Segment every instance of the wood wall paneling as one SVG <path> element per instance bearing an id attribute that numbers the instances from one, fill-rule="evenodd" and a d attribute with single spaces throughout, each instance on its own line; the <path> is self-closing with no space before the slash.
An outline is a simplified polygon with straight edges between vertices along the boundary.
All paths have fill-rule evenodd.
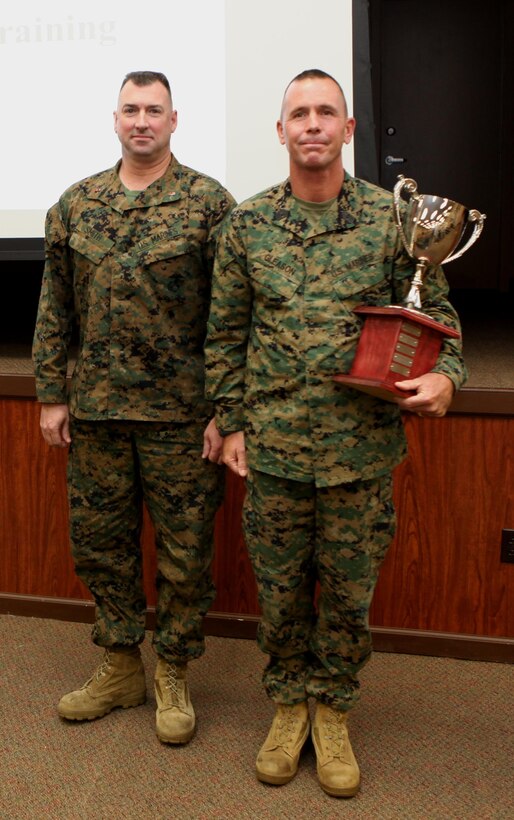
<path id="1" fill-rule="evenodd" d="M 405 420 L 410 456 L 395 473 L 395 499 L 398 512 L 398 533 L 383 566 L 371 612 L 372 623 L 386 626 L 503 637 L 514 637 L 514 565 L 500 563 L 501 529 L 514 527 L 514 419 L 505 417 L 451 416 L 438 420 L 408 416 Z"/>
<path id="2" fill-rule="evenodd" d="M 39 406 L 34 400 L 0 397 L 0 592 L 47 597 L 78 599 L 90 599 L 90 594 L 75 574 L 69 548 L 68 533 L 68 509 L 66 487 L 66 451 L 50 448 L 44 443 L 39 428 Z M 212 568 L 218 593 L 212 609 L 222 612 L 240 614 L 258 614 L 255 583 L 241 532 L 240 511 L 244 495 L 244 483 L 230 476 L 227 481 L 225 502 L 218 514 L 215 533 L 217 548 Z M 142 536 L 145 588 L 148 606 L 156 606 L 155 583 L 156 562 L 153 529 L 148 513 L 144 510 Z"/>
<path id="3" fill-rule="evenodd" d="M 88 598 L 88 593 L 74 573 L 68 545 L 68 515 L 66 489 L 66 453 L 60 450 L 52 450 L 44 444 L 39 428 L 39 412 L 35 401 L 19 399 L 1 399 L 0 405 L 0 591 L 70 598 Z"/>
<path id="4" fill-rule="evenodd" d="M 405 421 L 411 456 L 395 472 L 395 495 L 398 512 L 398 534 L 385 560 L 371 612 L 373 626 L 514 639 L 514 565 L 500 563 L 501 528 L 514 528 L 514 417 L 454 415 L 437 421 L 408 416 Z M 31 399 L 0 398 L 0 593 L 82 600 L 90 597 L 74 573 L 68 547 L 66 485 L 66 453 L 46 447 L 39 432 L 38 405 Z M 241 511 L 245 483 L 229 474 L 225 500 L 216 521 L 216 555 L 212 566 L 218 593 L 212 611 L 244 616 L 258 614 L 255 584 L 241 533 Z M 155 604 L 154 582 L 155 560 L 152 525 L 145 512 L 142 536 L 146 593 L 150 608 Z"/>

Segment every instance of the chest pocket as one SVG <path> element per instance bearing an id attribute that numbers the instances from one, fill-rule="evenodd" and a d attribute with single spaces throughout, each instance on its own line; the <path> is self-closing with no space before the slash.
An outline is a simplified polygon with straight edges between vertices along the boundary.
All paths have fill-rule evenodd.
<path id="1" fill-rule="evenodd" d="M 251 271 L 251 278 L 254 291 L 257 297 L 262 299 L 269 303 L 279 305 L 290 301 L 295 295 L 303 281 L 303 271 L 296 274 L 293 269 L 286 272 L 276 267 L 265 266 L 260 264 L 253 264 Z"/>
<path id="2" fill-rule="evenodd" d="M 350 300 L 356 304 L 361 302 L 372 303 L 382 303 L 391 299 L 391 285 L 387 276 L 382 260 L 370 263 L 368 259 L 362 267 L 357 265 L 342 273 L 334 272 L 332 282 L 334 291 L 340 300 Z"/>
<path id="3" fill-rule="evenodd" d="M 77 253 L 84 257 L 95 265 L 99 265 L 112 248 L 115 242 L 107 239 L 100 241 L 77 231 L 70 236 L 69 243 L 70 247 Z"/>
<path id="4" fill-rule="evenodd" d="M 183 256 L 190 255 L 193 247 L 184 234 L 179 234 L 160 241 L 146 248 L 144 247 L 139 249 L 139 256 L 140 260 L 143 265 L 152 265 L 160 262 L 164 263 L 168 260 Z"/>

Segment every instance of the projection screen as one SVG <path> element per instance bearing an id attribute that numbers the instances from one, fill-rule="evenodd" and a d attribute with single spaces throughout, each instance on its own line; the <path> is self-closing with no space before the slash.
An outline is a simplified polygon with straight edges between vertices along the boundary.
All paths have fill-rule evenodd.
<path id="1" fill-rule="evenodd" d="M 0 16 L 0 75 L 2 79 L 3 124 L 0 133 L 2 168 L 0 191 L 0 241 L 43 237 L 45 211 L 71 183 L 113 165 L 119 157 L 119 144 L 113 129 L 112 116 L 123 75 L 132 70 L 150 69 L 164 72 L 170 80 L 179 123 L 172 140 L 172 150 L 181 161 L 213 176 L 225 184 L 239 201 L 287 176 L 287 157 L 275 134 L 283 88 L 295 74 L 306 68 L 319 67 L 334 75 L 343 85 L 352 109 L 352 0 L 279 0 L 158 0 L 139 6 L 116 0 L 19 0 L 14 4 L 4 4 Z M 353 171 L 351 148 L 346 154 L 345 165 Z"/>

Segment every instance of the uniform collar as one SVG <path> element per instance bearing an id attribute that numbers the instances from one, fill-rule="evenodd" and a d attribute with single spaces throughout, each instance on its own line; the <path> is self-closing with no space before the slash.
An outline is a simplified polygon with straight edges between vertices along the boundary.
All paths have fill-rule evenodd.
<path id="1" fill-rule="evenodd" d="M 182 166 L 173 155 L 171 161 L 163 175 L 142 191 L 132 200 L 127 199 L 124 188 L 119 176 L 120 159 L 115 167 L 109 170 L 88 193 L 89 198 L 101 201 L 119 213 L 135 208 L 152 207 L 178 200 L 182 197 L 184 183 Z"/>
<path id="2" fill-rule="evenodd" d="M 283 228 L 301 236 L 305 239 L 313 235 L 318 235 L 317 231 L 314 229 L 306 235 L 305 228 L 305 218 L 292 194 L 290 181 L 288 179 L 278 187 L 276 204 L 272 216 L 272 222 Z M 357 223 L 356 183 L 352 176 L 345 172 L 344 182 L 337 198 L 337 206 L 326 215 L 326 227 L 321 232 L 325 233 L 353 228 Z"/>

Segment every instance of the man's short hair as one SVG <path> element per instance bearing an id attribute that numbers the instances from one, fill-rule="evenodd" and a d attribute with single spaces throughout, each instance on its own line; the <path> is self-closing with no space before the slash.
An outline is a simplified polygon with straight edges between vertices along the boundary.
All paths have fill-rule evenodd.
<path id="1" fill-rule="evenodd" d="M 287 91 L 292 84 L 297 81 L 301 81 L 309 79 L 328 79 L 334 82 L 342 95 L 346 117 L 348 114 L 348 110 L 344 92 L 338 81 L 331 75 L 320 69 L 312 68 L 314 69 L 308 69 L 301 72 L 292 79 L 287 86 L 284 92 L 284 98 Z"/>
<path id="2" fill-rule="evenodd" d="M 120 91 L 128 81 L 132 82 L 137 86 L 145 86 L 150 85 L 156 82 L 160 82 L 167 90 L 170 96 L 170 101 L 172 96 L 169 82 L 166 76 L 162 72 L 148 71 L 134 71 L 127 74 L 123 80 Z"/>

